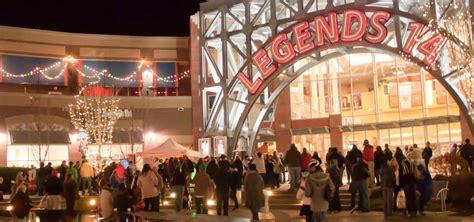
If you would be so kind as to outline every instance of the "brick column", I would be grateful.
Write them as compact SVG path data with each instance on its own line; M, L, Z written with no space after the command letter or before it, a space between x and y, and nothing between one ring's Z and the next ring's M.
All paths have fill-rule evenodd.
M330 141L332 147L336 147L340 150L344 149L343 148L343 140L342 133L339 128L342 124L342 117L339 113L338 115L330 115L329 118Z
M291 127L291 103L289 86L287 86L281 93L278 98L276 103L274 127L276 140L276 147L279 152L285 152L289 149L292 142L292 136L290 131ZM274 86L277 86L277 80L275 80Z
M202 124L203 126L202 117L203 116L202 109L202 99L200 93L200 87L199 80L201 73L201 63L199 31L199 14L194 14L190 19L190 78L191 84L192 106L192 119L193 123L192 127L193 135L193 145L194 149L198 150L198 138L202 137Z

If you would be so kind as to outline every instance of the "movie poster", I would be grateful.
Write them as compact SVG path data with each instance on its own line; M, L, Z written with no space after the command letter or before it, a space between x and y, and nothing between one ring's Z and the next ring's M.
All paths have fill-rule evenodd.
M198 140L199 148L199 152L204 156L210 156L211 146L211 139L209 138L199 138Z
M216 137L214 137L214 156L226 155L226 149L227 151L226 142L226 137L220 136Z

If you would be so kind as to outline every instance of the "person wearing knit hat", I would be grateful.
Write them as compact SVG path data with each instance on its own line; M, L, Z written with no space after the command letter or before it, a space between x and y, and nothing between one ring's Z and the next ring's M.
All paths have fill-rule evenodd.
M311 198L311 202L310 207L314 218L316 222L320 222L324 221L326 213L329 207L328 199L330 199L327 195L328 188L332 191L336 190L335 189L334 185L330 179L329 175L323 172L320 161L312 159L308 165L308 169L310 173L308 177L305 182L305 196Z
M316 171L319 166L320 168L320 163L321 165L320 161L319 161L315 159L311 159L311 160L308 165L308 171L311 173Z
M206 172L206 167L204 164L200 164L202 165L199 165L199 172L197 172L193 180L193 181L195 185L194 198L193 198L196 202L196 213L199 214L207 214L207 200L210 194L210 191L213 187L213 183L210 177Z

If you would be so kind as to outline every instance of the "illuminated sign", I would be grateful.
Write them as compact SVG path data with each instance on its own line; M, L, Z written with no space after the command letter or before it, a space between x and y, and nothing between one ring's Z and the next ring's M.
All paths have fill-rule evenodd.
M303 21L295 24L290 27L287 32L277 34L267 45L267 48L263 47L253 54L252 59L253 64L262 75L254 80L242 71L238 73L238 79L244 84L251 94L255 94L266 80L275 73L280 65L284 65L293 62L300 55L311 52L319 47L326 47L336 43L342 43L365 42L371 44L381 44L386 40L388 32L386 24L392 16L390 12L381 10L368 14L362 11L350 9L340 12L332 12L322 16L317 16L313 18L311 22ZM439 51L448 39L440 33L436 33L430 37L420 40L424 34L426 26L418 22L410 22L407 28L407 35L403 43L403 53L408 54L412 54L415 47L418 53L422 55L424 64L431 67L435 64L439 57Z

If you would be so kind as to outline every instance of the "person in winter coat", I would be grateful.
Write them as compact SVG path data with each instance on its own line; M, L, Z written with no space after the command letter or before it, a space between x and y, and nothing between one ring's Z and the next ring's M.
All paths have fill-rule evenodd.
M44 189L45 189L44 185L47 178L49 176L47 170L44 165L44 162L40 162L40 166L38 170L37 179L37 185L38 195L42 196L43 194L44 196Z
M27 187L23 185L22 185L18 187L17 186L17 190L12 198L10 202L13 206L13 210L12 212L15 217L18 218L22 219L28 215L30 210L32 207L31 202L32 204L32 202L27 193L26 194Z
M362 212L369 212L368 182L367 180L370 176L368 165L361 159L363 158L358 158L357 163L353 165L352 180L351 184L349 189L351 193L351 209L355 210L355 197L358 193L359 199L358 210Z
M415 164L407 159L403 159L401 164L399 167L399 177L400 185L403 190L405 194L407 211L408 213L408 217L415 217L417 212L416 195L416 185L415 168Z
M364 161L368 166L369 171L370 175L369 183L369 187L374 187L375 185L375 165L374 160L375 162L374 153L374 147L370 144L369 143L368 139L364 140L364 147L362 156Z
M388 161L387 160L386 157L381 147L382 146L378 146L377 145L376 150L374 153L374 164L376 184L379 185L381 184L381 178L380 174L381 168L383 163Z
M67 211L71 211L74 210L74 206L75 200L79 198L77 186L77 184L74 180L72 174L68 173L66 176L66 179L63 185L63 196L66 200L66 209Z
M420 215L424 216L424 208L431 198L431 197L433 190L433 186L431 174L429 172L423 165L418 165L417 168L418 174L416 175L419 175L418 181L416 189L420 193L419 202L418 207L419 205L419 211Z
M337 159L332 159L329 164L327 171L333 184L334 184L335 188L333 191L333 197L329 202L329 207L328 211L331 212L337 212L341 211L341 204L339 194L339 189L342 185L342 179L340 175L340 171L338 166Z
M351 150L347 152L346 159L347 171L348 179L348 183L350 184L352 179L352 175L353 167L357 162L358 157L359 158L362 158L362 153L358 148L356 145L352 145L352 149Z
M287 163L290 180L290 189L288 190L293 190L298 189L301 170L301 156L300 152L296 148L295 144L291 144L290 150L286 152L285 159L285 160L286 165Z
M230 169L230 165L228 161L224 160L220 160L218 164L219 167L215 177L214 182L216 186L216 195L217 199L216 201L217 215L221 215L228 216L228 207L230 187L231 176Z
M80 170L80 174L82 183L82 195L85 195L87 189L87 193L90 194L91 192L92 179L94 176L94 171L92 167L87 160L84 160L82 163Z
M426 146L423 150L422 153L422 157L424 160L425 166L428 171L429 171L429 167L430 159L432 158L433 154L433 153L430 142L426 142Z
M265 159L265 168L266 172L265 175L264 180L266 187L271 187L272 189L276 186L275 182L274 164L273 165L272 157L268 155L266 155L264 161Z
M59 177L58 178L58 173L56 170L52 170L52 174L46 181L45 186L45 190L47 195L42 198L40 202L40 206L43 208L50 210L59 210L61 207L61 196L63 187Z
M79 177L78 172L76 168L75 166L74 168L74 162L70 161L69 164L69 166L66 172L66 177L67 175L67 174L71 174L71 177L73 181L77 184L78 182Z
M145 204L145 211L155 211L160 212L160 192L164 187L163 181L161 176L152 171L149 164L145 164L137 182L137 187L141 189L141 195L144 200Z
M113 216L114 206L113 193L113 189L105 183L103 183L101 187L101 190L99 198L100 210L100 212L102 216L105 220L109 219Z
M212 178L214 178L217 172L218 168L216 160L214 157L212 157L208 164L206 169L206 173Z
M322 162L322 161L317 151L314 151L312 158L312 159L317 160L320 162Z
M398 165L400 166L403 160L406 159L405 155L403 153L402 149L400 147L396 147L396 151L395 152L394 157L396 160Z
M265 179L266 170L265 165L265 161L262 153L261 152L257 152L253 159L253 163L256 165L257 169L257 170L262 177L262 179Z
M308 153L306 148L303 148L303 150L301 154L301 164L300 162L301 171L307 171L308 169L308 165L311 161L312 160L312 156Z
M384 215L386 218L389 217L393 216L394 191L394 188L396 184L396 176L392 167L387 164L389 163L385 162L381 164L381 187L383 192L384 208L383 206L384 211Z
M238 173L243 177L244 169L243 163L240 157L241 156L236 155L233 162L233 168L237 169Z
M298 190L296 194L296 199L302 201L302 207L299 214L301 216L305 216L306 222L312 222L314 221L313 217L313 213L311 210L311 198L305 196L305 186L306 180L309 175L309 172L305 171L307 172L302 172L302 176L299 189Z
M185 190L187 190L187 185L186 174L182 169L182 167L178 167L181 165L178 163L175 165L178 166L175 170L173 176L171 180L171 186L173 191L176 195L175 202L175 208L176 212L180 212L183 207L184 196L185 194Z
M194 197L196 204L196 208L197 214L206 214L208 213L207 208L207 200L210 194L210 190L214 187L212 180L209 175L205 172L206 168L207 167L203 164L199 165L199 170L197 174L195 175L194 180L195 188L194 193Z
M241 175L236 168L232 168L229 170L231 170L230 189L231 189L230 193L230 197L234 202L234 208L231 210L235 210L239 208L239 204L237 196L237 192L241 189L242 183Z
M263 195L264 184L263 180L259 174L256 169L256 165L252 163L249 164L249 169L245 176L244 181L244 187L246 194L246 201L245 205L251 210L252 214L252 220L259 220L258 213L260 208L264 207L265 203L264 194Z
M280 186L280 180L281 174L285 173L284 172L284 167L279 156L278 156L276 152L274 152L272 157L271 161L273 165L274 179L274 183L278 189Z
M330 178L328 174L324 173L320 162L316 160L314 160L309 163L308 168L310 174L308 178L305 182L305 196L311 198L311 209L313 212L314 221L319 222L323 222L325 219L325 214L329 207L329 204L326 195L327 185L331 191L335 191L335 187Z
M390 147L389 144L385 144L384 147L385 147L383 151L386 159L387 161L391 161L393 157L393 154L391 150L390 151Z

